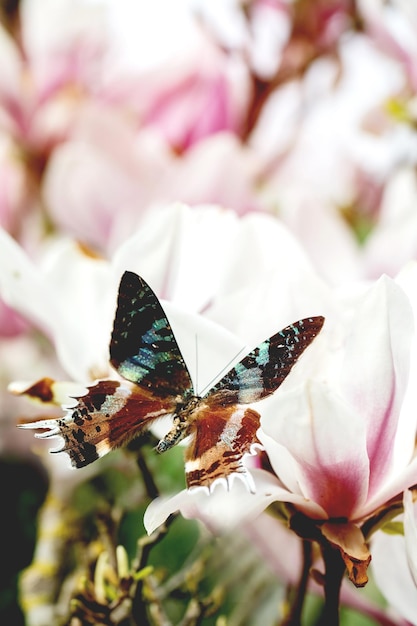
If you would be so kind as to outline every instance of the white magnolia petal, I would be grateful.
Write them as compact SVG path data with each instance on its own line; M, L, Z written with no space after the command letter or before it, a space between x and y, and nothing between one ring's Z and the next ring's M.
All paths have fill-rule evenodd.
M113 279L109 263L102 259L91 256L73 241L65 240L57 243L43 260L43 272L45 281L56 302L58 321L54 336L56 347L60 361L67 371L75 380L88 381L109 375L108 359L109 355L108 349L113 319L116 308L117 292L119 277Z
M410 362L410 374L407 388L401 408L400 419L398 425L394 447L393 470L396 471L404 467L404 460L412 458L415 445L415 434L417 430L417 412L415 408L417 405L417 386L414 381L417 380L417 335L415 332L409 345L411 346ZM417 291L414 286L417 284L417 261L410 261L403 269L396 278L396 282L401 286L407 295L413 310L415 327L417 327Z
M176 339L198 393L202 395L205 388L210 386L238 360L245 354L246 350L239 339L233 334L221 326L198 314L187 312L170 302L163 301L162 305L169 320Z
M6 231L0 228L0 295L7 303L45 330L54 331L57 327L57 310L55 301L40 273L32 263L23 250Z
M184 490L171 497L160 497L151 502L145 513L144 522L146 530L150 534L168 518L172 513L179 511L186 518L197 518L213 531L226 530L246 521L255 518L274 501L292 502L304 507L313 517L317 515L318 509L314 504L307 501L302 497L291 493L285 489L273 475L262 470L252 469L251 473L255 483L255 493L250 493L241 480L234 480L230 490L226 490L222 484L218 484L210 495L204 489Z
M413 505L413 495L410 490L406 490L404 493L403 503L404 501L404 534L407 559L411 574L417 589L417 530L416 511Z
M202 206L191 208L183 204L178 203L173 205L154 210L147 215L137 233L121 246L115 256L114 265L119 268L128 268L140 274L152 287L159 296L181 304L185 309L197 311L208 305L218 290L220 279L233 249L238 225L238 219L234 212L215 206Z
M411 624L417 624L417 589L410 572L407 560L404 537L399 535L389 535L379 530L371 542L372 556L371 566L375 582L390 605Z

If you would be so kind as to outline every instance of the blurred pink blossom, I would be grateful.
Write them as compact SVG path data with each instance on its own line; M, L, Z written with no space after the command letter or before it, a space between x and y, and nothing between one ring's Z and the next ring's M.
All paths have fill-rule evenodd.
M247 68L242 60L224 52L207 39L201 36L198 44L187 50L183 56L175 59L158 69L153 68L147 75L138 76L136 88L138 92L137 101L137 111L142 126L150 126L164 137L175 152L181 153L202 139L221 131L229 131L239 135L245 118L250 96L250 84Z
M417 46L416 42L417 22L416 4L399 0L395 0L388 4L378 0L369 1L365 0L359 0L358 9L364 21L365 28L373 40L386 54L399 61L404 67L413 92L417 87Z
M21 37L17 44L1 25L0 29L0 44L6 72L2 77L0 88L1 119L3 124L27 149L46 150L67 133L73 110L83 92L91 92L97 82L99 65L105 53L105 37L103 29L103 14L98 6L94 9L82 2L70 3L65 0L55 3L50 1L26 0L20 7Z

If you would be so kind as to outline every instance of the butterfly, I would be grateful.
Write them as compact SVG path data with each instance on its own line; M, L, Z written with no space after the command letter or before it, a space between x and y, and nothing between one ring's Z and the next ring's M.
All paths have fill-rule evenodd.
M168 320L157 297L148 284L134 272L126 271L121 278L117 306L110 343L110 362L123 380L100 380L88 388L87 394L73 398L78 402L61 418L33 422L23 427L44 429L37 437L44 438L59 436L63 439L63 446L50 452L66 452L75 468L86 466L115 448L124 445L163 416L172 415L172 427L156 446L157 452L165 452L186 437L191 436L185 451L185 470L187 487L204 487L211 491L215 482L222 478L228 485L237 476L244 480L250 490L255 491L252 479L243 462L243 457L254 452L258 441L256 434L260 424L260 414L249 405L269 396L280 386L300 356L321 330L325 319L321 316L306 318L293 323L263 342L248 354L202 396L196 394L189 372Z

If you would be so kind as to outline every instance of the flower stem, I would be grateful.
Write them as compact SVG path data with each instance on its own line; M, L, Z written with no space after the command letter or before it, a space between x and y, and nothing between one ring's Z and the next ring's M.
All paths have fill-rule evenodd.
M280 626L301 626L301 616L308 584L312 559L312 543L308 540L302 540L303 560L303 564L299 582L296 588L296 591L289 615L282 621Z
M339 614L340 590L345 570L345 564L340 554L339 550L328 544L322 543L321 549L325 567L324 580L323 582L324 586L325 604L321 615L316 626L339 626Z

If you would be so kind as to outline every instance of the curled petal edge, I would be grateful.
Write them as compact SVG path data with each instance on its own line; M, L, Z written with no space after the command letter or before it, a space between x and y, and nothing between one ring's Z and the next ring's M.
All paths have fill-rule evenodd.
M255 493L250 493L241 480L234 481L230 489L226 490L223 485L219 485L209 494L201 489L184 490L172 496L162 496L152 501L145 512L144 523L147 533L151 534L168 519L170 515L179 511L185 518L194 519L200 519L211 531L216 532L233 528L239 524L255 518L271 504L276 501L293 503L316 519L323 519L325 513L316 503L307 500L299 494L289 493L272 474L260 469L249 469L254 481Z

